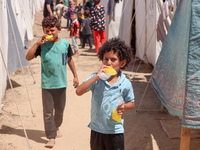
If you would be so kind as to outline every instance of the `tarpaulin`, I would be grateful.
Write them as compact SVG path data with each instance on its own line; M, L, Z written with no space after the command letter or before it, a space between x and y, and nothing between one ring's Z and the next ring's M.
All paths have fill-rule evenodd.
M191 1L185 0L181 0L179 3L177 8L167 35L163 44L163 46L157 62L151 77L150 81L158 96L163 104L168 110L171 115L175 116L179 116L182 120L181 125L190 128L200 128L200 0L195 0Z

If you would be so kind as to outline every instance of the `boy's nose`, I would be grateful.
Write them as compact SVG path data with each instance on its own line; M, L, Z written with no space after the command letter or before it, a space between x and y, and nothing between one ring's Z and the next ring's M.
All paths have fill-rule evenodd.
M108 60L107 64L108 62L108 64L106 65L111 66L112 62L111 60Z

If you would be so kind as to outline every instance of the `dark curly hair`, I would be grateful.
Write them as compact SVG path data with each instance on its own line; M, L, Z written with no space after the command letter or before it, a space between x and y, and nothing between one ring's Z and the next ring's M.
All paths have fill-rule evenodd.
M126 45L124 41L123 41L118 38L113 38L109 40L104 43L104 45L102 45L99 49L98 56L99 60L101 60L102 62L105 53L108 52L112 51L113 49L114 53L117 53L119 57L120 61L126 60L127 61L126 65L122 68L120 69L123 69L128 66L129 63L131 62L132 56L131 48Z
M61 27L60 23L56 17L46 16L48 17L43 18L42 25L43 29L45 26L45 28L50 26L51 27L57 26L55 27L59 29Z

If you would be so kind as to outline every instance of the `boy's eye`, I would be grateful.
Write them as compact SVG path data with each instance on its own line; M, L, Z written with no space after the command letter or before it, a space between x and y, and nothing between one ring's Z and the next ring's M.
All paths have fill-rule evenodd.
M114 59L111 59L112 62L116 61L116 59L112 58Z

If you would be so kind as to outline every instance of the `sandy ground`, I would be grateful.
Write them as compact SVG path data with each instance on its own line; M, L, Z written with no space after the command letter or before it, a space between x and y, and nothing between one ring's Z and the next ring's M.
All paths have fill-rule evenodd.
M8 86L5 97L2 102L4 106L2 109L2 115L0 115L0 150L45 150L44 144L48 142L45 136L42 115L42 106L40 82L41 67L40 64L40 59L39 57L30 61L30 66L22 68L18 70L10 76L14 90L14 96L12 89ZM132 62L124 72L133 84L136 107L135 109L124 113L125 123L125 150L178 150L180 143L180 135L181 127L177 124L181 121L177 117L173 117L166 113L160 112L160 104L158 99L150 84L148 82L153 68L147 64L139 63L141 61L137 60ZM64 121L60 129L63 135L63 138L56 139L56 143L53 150L89 150L90 130L87 126L90 120L90 105L91 93L87 93L79 98L75 93L75 90L72 85L72 74L68 67L68 78L67 99L64 117ZM97 71L101 65L101 63L98 59L94 50L88 50L89 46L84 49L80 49L81 56L77 57L73 57L79 77L80 83L84 81L90 74ZM34 39L29 44L29 49L43 33L41 25L42 16L42 12L40 12L35 15L35 22L33 27ZM191 139L191 150L198 150L200 146L198 139ZM71 42L68 32L63 28L59 36L68 40ZM62 27L65 27L66 23L66 19L62 19ZM28 138L26 139L23 128L24 124ZM164 126L168 134L163 130ZM23 123L20 121L20 115ZM163 127L161 126L160 122L162 123Z

